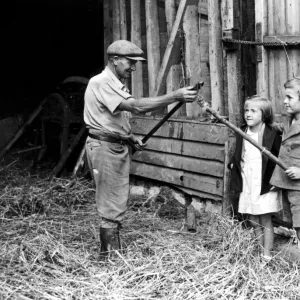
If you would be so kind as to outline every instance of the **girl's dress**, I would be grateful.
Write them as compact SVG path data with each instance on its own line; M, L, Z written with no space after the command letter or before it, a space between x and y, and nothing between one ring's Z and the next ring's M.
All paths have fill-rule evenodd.
M238 212L244 214L259 215L269 213L276 212L282 209L281 201L280 196L278 190L272 190L267 193L260 195L261 191L262 177L261 179L262 169L262 155L259 149L258 149L245 139L243 142L243 152L241 164L242 175L243 185L243 190L240 195ZM253 139L257 142L259 141L258 132L254 133L248 128L246 133Z

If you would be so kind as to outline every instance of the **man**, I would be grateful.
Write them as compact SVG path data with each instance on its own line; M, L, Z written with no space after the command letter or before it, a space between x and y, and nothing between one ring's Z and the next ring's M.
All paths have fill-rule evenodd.
M131 156L131 146L136 150L142 150L145 146L140 139L136 138L132 133L128 118L128 112L136 114L150 112L164 107L177 101L192 102L196 99L197 92L190 87L179 89L167 95L137 99L132 96L121 81L131 77L131 73L135 70L136 61L144 61L142 50L131 42L124 40L117 40L107 48L108 62L106 68L102 73L91 78L87 87L85 95L84 120L89 130L86 146L86 151L90 170L96 185L96 204L99 217L100 228L101 254L106 256L111 249L117 250L121 248L119 233L120 225L126 211L129 191L129 176Z

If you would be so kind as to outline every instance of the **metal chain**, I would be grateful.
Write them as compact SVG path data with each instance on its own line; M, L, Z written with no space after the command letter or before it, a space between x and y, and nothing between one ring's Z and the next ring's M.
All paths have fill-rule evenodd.
M187 67L185 57L186 46L185 43L185 34L184 30L180 29L178 30L181 41L180 54L180 61L182 69L183 85L184 86L186 86L188 81L189 77L187 73Z
M237 39L222 38L223 43L224 42L238 44L256 45L265 46L286 46L290 45L294 46L296 45L300 45L300 42L296 41L292 42L285 42L281 41L275 42L268 42L254 41L236 40Z

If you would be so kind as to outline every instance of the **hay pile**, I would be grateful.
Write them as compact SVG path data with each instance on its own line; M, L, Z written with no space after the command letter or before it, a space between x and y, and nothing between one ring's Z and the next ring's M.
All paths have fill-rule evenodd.
M1 224L0 239L0 299L68 299L72 300L87 299L221 299L299 299L300 291L299 265L291 261L287 261L278 256L264 269L260 263L257 246L253 241L253 231L243 229L241 224L236 224L231 220L217 215L203 214L198 217L198 231L195 235L182 230L185 225L184 208L172 204L168 213L168 202L163 194L154 201L146 198L132 199L122 233L122 238L127 247L123 254L116 253L106 262L101 262L98 255L99 243L97 219L93 197L93 188L90 181L62 179L49 180L31 176L24 170L19 170L15 165L10 168L1 168L0 219Z

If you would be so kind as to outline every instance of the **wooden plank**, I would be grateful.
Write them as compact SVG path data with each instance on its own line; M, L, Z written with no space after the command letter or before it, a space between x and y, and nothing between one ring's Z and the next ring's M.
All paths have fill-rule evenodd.
M263 1L267 1L267 21L266 19L267 25L267 30L264 32L268 35L275 35L274 26L274 1L272 0L265 0Z
M113 36L113 41L120 40L121 36L120 27L120 4L119 0L113 0L112 4L113 20L113 28L112 32Z
M208 14L209 18L208 22L209 36L209 59L210 67L211 89L212 100L211 103L212 109L213 109L222 115L224 114L223 83L223 71L222 67L223 63L223 51L221 42L222 34L222 30L220 10L220 5L219 0L209 0L208 3Z
M205 200L207 199L217 201L222 201L222 196L216 195L211 194L202 192L187 188L179 186L175 186L180 190L181 190L186 193L192 196L196 196L201 198L201 200Z
M160 41L158 21L158 10L156 1L149 0L145 0L146 21L147 41L147 55L148 71L149 93L150 97L155 95L156 85L158 73L160 65Z
M219 145L206 143L185 141L174 139L169 139L158 137L153 137L147 141L147 149L157 151L168 153L176 154L209 160L216 160L224 163L224 145ZM144 135L137 135L140 139Z
M268 63L268 72L269 76L268 80L269 90L269 98L272 103L272 105L274 109L274 113L280 113L280 112L276 110L276 103L280 100L276 98L275 91L275 84L274 80L275 70L275 62L274 51L277 51L273 49L271 49L269 50ZM271 75L272 74L274 75Z
M141 23L141 17L140 19L141 11L141 7L140 0L131 0L131 41L136 45L141 48L142 48ZM136 65L136 71L132 73L132 79L131 83L132 89L132 95L137 99L139 99L143 97L143 67L142 62L137 62Z
M184 157L184 156L158 152L144 150L146 151L137 152L133 157L133 161L141 162L159 166L166 167L179 170L187 171L199 174L208 175L218 177L222 177L224 172L224 165L220 162L209 160L205 160L197 158L188 157Z
M208 7L207 0L201 0L198 5L199 17L200 46L200 54L201 76L201 80L205 83L201 90L201 93L206 102L211 103L212 98L211 93L211 82L210 73L209 50L209 40L208 17ZM205 114L204 118L207 117Z
M300 1L294 0L286 0L287 10L287 19L286 17L287 25L287 32L288 34L299 35L300 33L300 20L299 16L300 12Z
M299 17L300 9L300 1L290 0L286 0L287 8L287 33L291 36L297 37L297 41L299 41L300 43L300 21ZM295 77L300 75L299 72L299 68L300 60L299 62L300 53L300 49L289 49L288 54L289 58L288 65L288 79Z
M243 102L244 102L241 98L241 93L240 89L241 87L240 64L240 60L237 51L227 51L227 67L228 89L228 111L229 121L234 124L238 126L241 124L242 120Z
M284 35L286 31L286 1L280 0L273 0L274 2L274 16L273 14L274 22L274 34L277 35Z
M130 174L136 175L160 181L192 189L203 192L221 196L223 192L223 179L207 176L197 175L189 172L170 169L159 166L156 166L133 161L131 165Z
M173 121L168 121L153 135L156 136L174 138L182 140L201 141L201 142L217 144L225 144L226 141L229 135L229 129L225 126L215 124L207 123L179 122ZM133 117L135 118L130 119L131 126L134 133L144 135L148 133L159 121L159 119L141 118Z
M168 43L163 57L162 62L157 75L157 83L156 90L153 96L158 96L163 93L165 81L171 65L177 62L180 49L180 40L178 30L180 27L186 6L186 0L181 0L177 11L176 18L173 24Z
M225 152L224 171L224 179L223 194L222 213L225 215L230 215L230 213L232 205L232 200L230 187L231 173L228 167L228 163L229 164L231 159L234 154L235 146L235 138L231 137L232 138L229 138L225 145Z
M228 49L226 52L227 83L227 91L228 95L227 106L229 121L238 126L241 124L243 105L244 102L241 96L241 68L240 45L237 49ZM222 0L221 4L222 24L222 30L229 30L238 32L239 27L238 18L239 7L239 3L235 0Z
M268 80L269 75L268 72L268 58L266 49L262 46L257 46L257 51L261 51L261 59L257 63L257 94L267 97L269 97ZM267 26L268 14L268 5L267 0L262 1L260 0L255 0L255 12L256 34L256 40L263 40L263 37L267 35L268 30Z
M200 45L199 22L198 5L189 5L186 9L184 14L183 21L183 28L185 36L185 52L186 76L189 80L189 85L193 85L200 81L201 81L201 66ZM193 119L199 117L203 113L203 109L195 102L193 103L186 103L186 112L187 118Z
M112 2L109 0L103 0L103 12L104 40L104 67L107 63L107 56L106 52L108 47L113 41L112 29L113 25L112 14Z
M126 9L126 1L124 0L120 0L120 38L126 40L127 40L127 26Z

